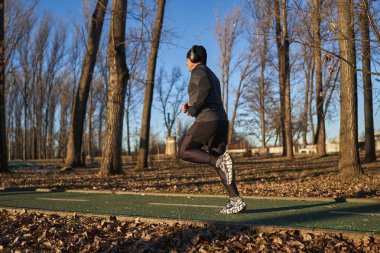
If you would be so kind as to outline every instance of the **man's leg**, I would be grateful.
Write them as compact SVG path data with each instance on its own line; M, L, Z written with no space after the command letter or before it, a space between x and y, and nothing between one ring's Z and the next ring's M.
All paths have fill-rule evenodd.
M193 136L192 134L188 134L186 135L185 135L181 143L179 150L179 157L183 160L197 163L208 164L215 166L217 158L209 153L202 149L203 146L204 145L193 140Z
M216 135L212 143L209 148L209 153L218 158L215 168L228 192L230 198L228 204L224 208L220 210L220 213L227 214L238 213L246 209L246 203L240 198L238 190L236 185L234 168L232 159L230 155L226 153L227 138L228 128L228 123L222 121L219 126L218 131L216 131ZM230 177L228 183L227 176Z
M179 150L179 157L184 160L193 162L197 163L208 164L215 166L217 157L202 149L203 146L207 145L210 139L214 136L218 126L218 121L211 121L209 122L195 122L186 133L182 140Z
M239 195L235 180L232 180L231 184L228 185L225 173L219 168L214 165L213 167L214 167L221 179L224 185L228 192L230 198L239 197ZM224 154L226 150L226 146L225 142L220 142L222 143L216 143L215 142L216 146L210 148L210 154L211 154L215 157L219 157Z
M209 146L209 152L218 158L216 162L215 167L221 169L225 176L226 181L229 186L234 180L234 166L232 157L226 152L226 146L228 142L228 137L227 139L228 133L229 125L228 121L219 121L215 134L212 139L208 146Z

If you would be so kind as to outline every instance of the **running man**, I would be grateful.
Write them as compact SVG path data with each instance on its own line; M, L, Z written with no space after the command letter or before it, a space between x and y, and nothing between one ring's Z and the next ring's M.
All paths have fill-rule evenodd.
M197 163L208 164L214 167L221 179L228 192L230 198L228 204L219 212L223 214L229 214L238 213L246 209L246 204L239 195L236 184L235 179L234 163L232 157L226 151L227 139L229 124L227 116L222 103L220 83L215 74L206 66L207 58L207 53L205 48L200 45L195 45L188 51L186 64L191 76L188 86L188 90L189 102L182 104L182 111L190 116L195 118L195 121L183 137L179 150L179 155L181 159ZM208 152L202 149L203 145L208 147Z

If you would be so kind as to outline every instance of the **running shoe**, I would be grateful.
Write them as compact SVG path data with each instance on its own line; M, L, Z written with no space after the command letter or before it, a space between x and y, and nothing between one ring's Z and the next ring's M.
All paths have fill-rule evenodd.
M220 211L221 214L235 214L240 212L246 209L247 205L246 204L242 199L243 198L240 198L235 201L231 200L230 199L226 206L222 209Z

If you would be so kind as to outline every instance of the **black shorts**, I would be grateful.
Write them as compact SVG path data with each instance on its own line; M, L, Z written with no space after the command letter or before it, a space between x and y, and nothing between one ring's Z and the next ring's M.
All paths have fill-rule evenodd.
M192 126L186 132L185 136L191 135L191 143L196 144L203 145L201 146L207 145L209 148L217 146L222 143L227 146L228 141L228 137L229 121L207 121L205 122L194 122Z

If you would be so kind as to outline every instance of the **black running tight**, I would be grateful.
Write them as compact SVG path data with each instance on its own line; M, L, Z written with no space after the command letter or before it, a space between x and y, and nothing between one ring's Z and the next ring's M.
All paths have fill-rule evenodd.
M226 150L226 143L218 143L217 145L209 147L209 152L202 149L203 145L192 140L192 133L184 136L181 143L179 150L179 157L184 160L192 162L211 165L215 169L222 181L224 185L228 192L230 198L239 196L235 181L232 182L231 185L227 185L225 176L223 172L218 168L216 168L216 162L219 156L223 154Z

